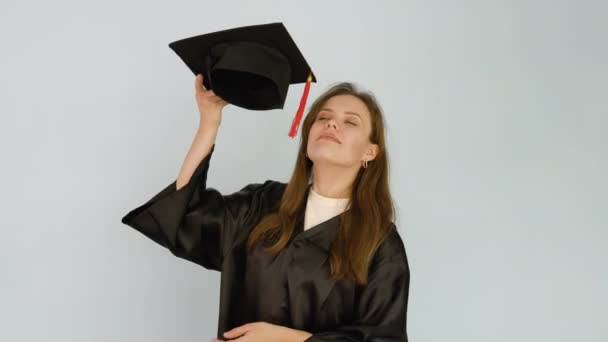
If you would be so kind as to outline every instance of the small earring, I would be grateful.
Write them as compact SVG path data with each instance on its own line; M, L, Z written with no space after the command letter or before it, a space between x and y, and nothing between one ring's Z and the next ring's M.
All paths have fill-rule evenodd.
M363 162L363 167L366 168L368 167L368 162L369 161L365 160Z

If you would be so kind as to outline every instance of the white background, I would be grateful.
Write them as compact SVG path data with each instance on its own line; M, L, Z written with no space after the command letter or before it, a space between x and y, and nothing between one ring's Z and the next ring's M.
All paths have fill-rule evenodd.
M0 341L209 341L217 330L219 275L177 257L120 222L121 217L175 179L198 125L192 74L166 44L181 38L233 27L283 21L317 76L309 102L335 81L352 81L375 93L386 113L392 191L398 208L397 224L406 245L412 275L407 327L411 341L552 341L607 341L608 337L607 181L608 5L603 1L239 1L14 1L2 3L0 13L0 145L2 160L0 279ZM287 134L304 85L291 86L284 110L257 112L226 106L207 184L226 193L265 179L287 180L292 170L300 135L292 141Z

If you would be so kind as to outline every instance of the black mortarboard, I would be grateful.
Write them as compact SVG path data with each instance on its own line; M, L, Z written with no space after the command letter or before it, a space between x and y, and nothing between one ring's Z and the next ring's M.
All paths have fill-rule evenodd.
M266 110L283 108L289 84L306 83L298 111L293 121L289 136L295 137L303 113L311 82L317 82L314 74L283 24L275 23L240 27L191 37L172 42L168 45L184 62L194 74L203 74L205 87L231 104L251 110Z

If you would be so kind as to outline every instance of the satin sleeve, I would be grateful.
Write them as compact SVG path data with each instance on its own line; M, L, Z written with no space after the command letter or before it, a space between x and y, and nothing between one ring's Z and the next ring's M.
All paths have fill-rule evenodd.
M408 342L406 323L410 276L409 268L406 256L397 255L378 262L370 271L368 283L363 286L356 305L355 319L351 324L343 325L329 331L316 332L304 342L354 341L385 342Z
M188 260L211 270L221 271L223 259L239 231L254 224L262 210L261 199L265 190L273 182L252 183L229 195L223 195L217 190L207 186L207 175L211 157L215 148L215 143L206 158L202 160L193 173L188 183L178 190L176 188L176 179L147 201L129 212L122 218L121 222L136 230L167 249L175 256Z

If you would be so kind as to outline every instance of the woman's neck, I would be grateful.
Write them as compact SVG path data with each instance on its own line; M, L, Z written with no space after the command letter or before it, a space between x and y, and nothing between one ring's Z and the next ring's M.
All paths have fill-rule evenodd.
M352 186L358 170L350 170L339 166L325 165L325 166L314 164L313 166L312 179L312 187L314 191L322 196L330 198L350 198Z

